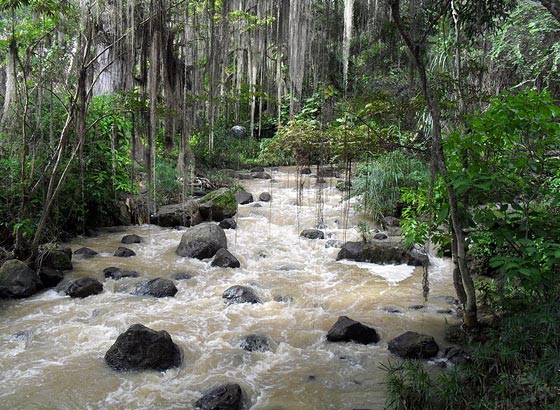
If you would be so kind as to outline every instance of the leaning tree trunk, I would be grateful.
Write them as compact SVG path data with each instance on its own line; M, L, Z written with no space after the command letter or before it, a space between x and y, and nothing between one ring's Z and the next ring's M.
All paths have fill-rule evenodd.
M460 218L457 195L453 186L449 180L442 143L440 107L438 99L432 95L427 78L426 68L422 59L420 45L415 43L406 31L400 15L400 0L388 0L395 24L403 40L407 46L414 60L421 84L424 97L433 121L432 138L432 152L434 164L436 169L444 179L449 202L452 227L455 242L453 258L458 268L466 298L464 320L465 327L472 328L478 326L476 297L476 293L473 280L466 265L466 239Z

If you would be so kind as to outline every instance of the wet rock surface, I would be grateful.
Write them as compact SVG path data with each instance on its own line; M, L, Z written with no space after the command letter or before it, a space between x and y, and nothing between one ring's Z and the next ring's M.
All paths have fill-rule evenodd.
M327 336L327 340L331 342L354 342L364 344L376 343L379 341L379 337L375 329L349 318L346 316L340 316L338 319L328 332Z
M105 360L108 365L115 370L121 371L138 370L149 370L147 369L162 371L181 365L181 352L179 348L173 341L170 335L165 331L156 331L140 324L134 324L125 332L118 336L115 342L105 354Z

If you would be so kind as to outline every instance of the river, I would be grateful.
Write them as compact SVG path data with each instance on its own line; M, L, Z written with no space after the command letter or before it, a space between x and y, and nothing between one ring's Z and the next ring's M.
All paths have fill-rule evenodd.
M449 261L433 257L429 272L431 292L427 303L422 298L422 269L405 266L386 266L336 261L338 249L324 247L328 239L357 240L360 234L353 228L360 219L330 180L319 190L313 177L305 177L299 205L295 174L289 168L272 172L273 180L239 181L257 199L261 191L272 194L272 202L240 206L237 217L238 229L226 231L229 250L242 262L239 269L209 267L209 262L179 257L174 253L183 231L150 225L101 229L99 235L92 238L80 237L65 245L75 250L85 245L101 254L91 259L73 258L74 269L66 276L73 278L92 276L104 282L103 294L75 300L48 290L26 299L0 301L0 377L0 409L147 409L192 409L201 392L219 383L234 382L242 386L247 410L321 410L384 409L385 391L380 364L396 358L387 351L387 342L408 329L432 335L444 347L444 324L454 316L440 313L442 309L450 309L449 298L453 293ZM157 330L166 330L183 351L182 367L164 372L115 372L106 365L103 356L119 335L136 322ZM326 332L342 314L375 328L382 338L378 344L330 343L325 340ZM178 291L175 297L162 299L134 296L129 293L139 280L158 277L169 278L175 271L193 274L193 279L175 281ZM226 305L221 296L225 289L236 284L251 286L265 303ZM273 341L270 352L246 352L239 347L240 338L249 334L267 335ZM138 254L130 258L118 258L112 255L124 234L137 234L145 238L142 244L127 245ZM143 278L128 278L118 281L104 280L102 270L111 265L139 271ZM326 240L310 240L298 236L303 229L315 227L322 218ZM414 305L424 305L423 309L410 309Z

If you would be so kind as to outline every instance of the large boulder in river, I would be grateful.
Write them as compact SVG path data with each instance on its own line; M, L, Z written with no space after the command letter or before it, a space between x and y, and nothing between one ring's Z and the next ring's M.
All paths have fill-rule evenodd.
M118 336L115 342L105 354L105 360L108 365L115 370L121 371L138 370L146 370L150 369L159 371L163 371L171 368L180 366L181 362L181 352L178 346L174 343L169 334L165 331L156 331L144 326L140 324L134 324L125 332Z
M16 259L6 260L0 268L0 297L5 298L21 298L30 296L34 294L42 288L42 284L39 275L30 268L23 262Z
M179 256L196 258L199 259L211 258L217 253L219 249L223 248L227 249L227 239L224 230L217 225L212 223L203 223L188 229L183 235L176 251Z
M364 344L376 343L380 340L376 330L359 322L349 318L346 316L340 316L338 319L328 332L327 336L327 340L333 342L354 342Z
M199 205L197 201L193 200L189 200L179 204L166 205L159 208L156 214L151 217L151 222L162 227L168 227L183 226L188 227L196 225L203 221L199 211Z
M222 384L211 389L205 392L201 398L196 403L196 408L203 410L241 410L243 403L243 393L241 387L237 384Z
M237 201L233 192L227 188L221 188L209 193L199 200L199 210L202 218L206 221L214 221L219 222L227 218L233 217L237 212L238 207L237 205Z
M427 359L436 356L439 350L439 347L432 336L420 334L416 332L408 331L389 341L388 346L389 351L403 358L410 359Z
M168 297L173 297L178 291L173 281L167 279L159 278L155 278L138 284L133 292L134 295L143 296L152 296L157 298Z
M68 249L51 249L47 250L44 250L40 256L40 266L59 270L69 270L73 269L71 261L72 252Z
M222 248L223 249L219 249L211 263L211 266L215 267L234 268L239 268L240 264L239 260L226 249Z
M62 283L57 286L57 290L73 298L84 298L89 296L94 295L100 294L103 290L103 285L97 279L89 277L85 277L70 282Z
M237 201L237 203L241 205L245 205L254 202L254 199L252 194L246 191L242 190L235 193L235 197Z
M226 299L226 303L230 304L245 303L251 303L253 304L258 303L262 303L260 299L252 289L248 287L239 285L236 285L229 288L223 293L222 298Z
M418 254L412 254L406 251L403 245L399 241L388 239L382 240L374 240L367 242L348 242L344 243L337 256L337 260L346 259L361 262L366 262L380 264L404 264L420 266L424 263L424 259Z

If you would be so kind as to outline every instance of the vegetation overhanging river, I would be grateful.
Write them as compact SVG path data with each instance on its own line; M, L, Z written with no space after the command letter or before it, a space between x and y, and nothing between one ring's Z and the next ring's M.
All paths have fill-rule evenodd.
M453 293L449 261L433 258L429 273L431 290L427 303L422 298L422 269L408 266L385 266L336 260L338 249L325 247L327 239L358 240L360 235L353 227L359 220L350 207L348 229L342 229L347 207L331 180L319 192L315 177L305 177L301 206L297 205L296 178L292 168L272 172L273 180L240 181L257 199L260 192L271 192L272 202L239 206L237 217L238 229L226 231L229 250L242 262L239 269L210 267L210 262L178 257L175 252L183 231L148 225L106 229L94 238L79 238L68 244L73 251L85 245L101 253L92 259L73 258L74 269L67 277L92 276L104 281L104 293L83 299L72 299L49 290L27 299L0 301L0 373L2 380L0 408L12 409L191 409L203 391L221 382L236 382L242 386L248 410L380 409L384 407L385 396L381 363L396 359L387 350L387 341L407 330L433 335L442 347L445 323L452 320L450 297ZM183 366L161 373L152 371L122 373L111 370L102 358L119 334L135 323L141 323L153 329L167 331L183 351ZM325 338L326 332L342 314L375 328L382 338L378 344L328 343ZM159 277L168 278L177 271L193 274L192 279L175 282L179 290L175 297L160 299L130 295L134 285L143 279ZM251 285L265 303L226 305L222 298L222 291L235 284ZM264 334L274 340L271 352L246 352L239 347L240 338L250 334ZM144 238L144 243L130 246L138 254L130 259L113 257L123 235L134 232ZM140 271L142 278L127 278L117 281L103 279L102 270L110 265ZM326 240L311 240L299 237L301 230L316 227L320 213L326 225Z

